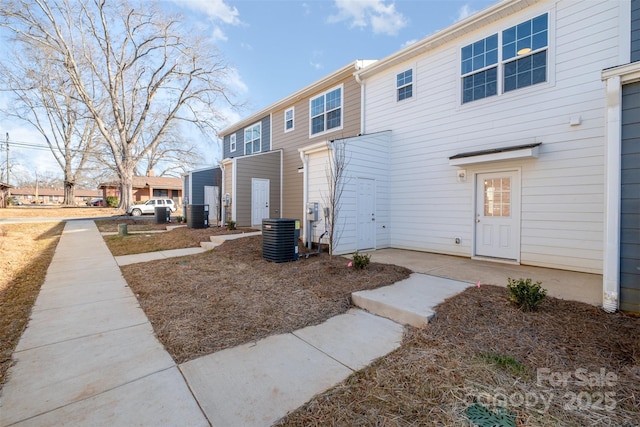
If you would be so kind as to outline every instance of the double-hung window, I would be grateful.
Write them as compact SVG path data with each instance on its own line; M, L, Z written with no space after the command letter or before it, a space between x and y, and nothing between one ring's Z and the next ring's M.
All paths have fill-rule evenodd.
M235 133L230 135L230 152L235 152L236 150L236 135Z
M462 104L533 85L547 81L548 21L548 13L539 16L463 47L461 53Z
M261 125L262 124L258 123L249 127L244 129L244 138L245 154L257 153L261 151Z
M294 109L293 107L286 110L285 109L284 120L284 131L286 132L290 131L294 129Z
M397 89L397 101L401 101L405 99L411 98L413 94L413 71L414 70L410 69L405 71L398 74L397 75L396 85Z
M342 127L342 87L338 87L330 90L310 100L310 134L313 135Z

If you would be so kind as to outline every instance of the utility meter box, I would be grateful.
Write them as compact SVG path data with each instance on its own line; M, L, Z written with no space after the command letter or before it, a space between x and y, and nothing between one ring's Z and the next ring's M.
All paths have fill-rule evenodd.
M317 202L308 202L307 205L307 220L310 221L318 221L319 217L319 203Z

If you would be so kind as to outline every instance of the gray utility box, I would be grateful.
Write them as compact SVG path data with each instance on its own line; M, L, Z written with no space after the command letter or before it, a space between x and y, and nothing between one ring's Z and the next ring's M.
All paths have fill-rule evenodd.
M201 228L208 228L209 212L209 205L187 205L187 210L186 214L187 222L187 227L190 228L200 229Z
M155 216L156 224L162 224L169 223L170 221L170 209L166 207L162 206L164 207L155 207Z
M299 255L298 246L298 242L300 235L300 221L295 219L278 218L276 219L262 219L263 258L267 260L279 263L298 260Z

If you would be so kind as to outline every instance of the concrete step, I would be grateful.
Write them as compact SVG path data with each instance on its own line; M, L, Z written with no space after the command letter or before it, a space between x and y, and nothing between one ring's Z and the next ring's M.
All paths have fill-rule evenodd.
M258 232L253 232L233 234L219 235L210 236L210 240L215 243L221 244L228 240L234 240L240 238L248 237L252 236L261 235L261 231L256 231Z
M435 307L446 299L455 295L473 284L424 274L414 273L406 279L391 285L376 289L356 292L351 295L353 304L372 313L392 320L398 323L421 328L425 327L433 316L435 311Z
M208 250L214 249L216 247L220 245L220 243L210 242L200 242L200 246L205 249Z

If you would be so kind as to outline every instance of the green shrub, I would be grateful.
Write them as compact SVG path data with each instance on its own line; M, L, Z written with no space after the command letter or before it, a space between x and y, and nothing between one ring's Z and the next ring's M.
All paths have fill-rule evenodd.
M535 311L542 302L546 296L546 290L541 287L541 282L537 282L533 284L530 278L525 279L521 278L517 280L509 278L507 288L510 294L510 300L523 310L528 311Z
M119 199L117 197L113 196L107 196L106 199L106 206L115 208L116 207L117 207L119 203Z
M183 217L181 216L176 216L176 222L178 223L182 223L183 221Z
M525 373L525 368L523 364L517 360L510 356L490 352L481 354L482 359L489 363L494 363L501 368L509 371L515 375L521 375Z
M236 222L231 220L227 220L226 222L228 230L235 230L236 228Z
M366 254L360 254L356 251L353 255L353 265L358 269L364 269L369 265L370 261L370 255Z

